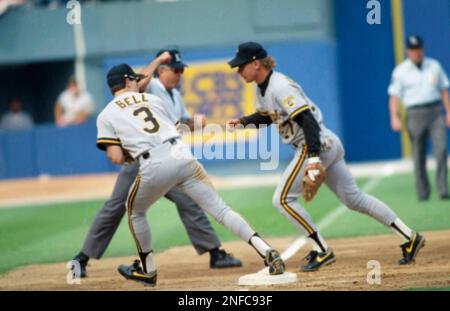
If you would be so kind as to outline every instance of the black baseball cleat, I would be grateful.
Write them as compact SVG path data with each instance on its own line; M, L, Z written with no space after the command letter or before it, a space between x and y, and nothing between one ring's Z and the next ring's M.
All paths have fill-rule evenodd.
M133 280L144 284L145 285L156 286L157 280L157 274L156 270L149 273L145 273L142 268L139 260L135 260L132 265L120 265L118 268L118 272L124 277L129 280Z
M399 260L399 265L404 265L409 264L415 261L415 257L416 257L419 251L425 244L425 238L419 234L420 233L415 232L413 237L410 241L405 243L400 246L402 250L403 256L403 258Z
M241 267L242 266L242 262L231 254L228 253L224 250L218 250L214 252L211 252L210 261L210 268L215 268L219 269L224 268Z
M285 265L280 255L277 250L271 249L266 251L265 260L265 265L269 267L269 274L272 275L276 275L283 274L285 271Z
M336 258L331 248L324 252L319 252L312 250L304 259L306 263L300 266L300 269L305 272L309 272L316 271L322 267L331 264L336 261Z
M80 273L79 277L82 278L88 277L87 276L87 268L86 268L88 263L89 257L82 252L80 252L73 260L78 262L79 264L80 269L79 273ZM74 265L72 265L71 270L75 272L76 266Z

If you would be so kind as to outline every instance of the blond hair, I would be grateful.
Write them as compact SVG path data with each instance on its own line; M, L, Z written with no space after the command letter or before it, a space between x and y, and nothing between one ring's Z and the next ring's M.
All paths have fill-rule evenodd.
M260 60L263 67L270 70L276 67L276 61L272 56L268 56Z

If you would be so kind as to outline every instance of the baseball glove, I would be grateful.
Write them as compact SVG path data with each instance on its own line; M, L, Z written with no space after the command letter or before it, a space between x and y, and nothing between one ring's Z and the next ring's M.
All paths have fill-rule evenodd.
M303 174L302 185L303 196L306 202L310 202L315 196L318 190L324 181L326 177L326 172L324 167L321 162L319 157L313 157L308 159L307 165L305 169Z

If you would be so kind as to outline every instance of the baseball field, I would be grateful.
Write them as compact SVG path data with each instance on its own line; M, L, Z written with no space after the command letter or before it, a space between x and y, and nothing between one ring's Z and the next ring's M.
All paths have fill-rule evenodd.
M2 183L2 201L11 203L0 207L0 290L218 290L234 290L243 289L237 283L240 276L259 271L263 266L262 261L247 244L237 240L232 234L212 220L213 225L223 242L225 249L243 261L244 267L224 270L209 270L209 255L198 256L190 245L186 232L172 203L163 198L149 210L148 218L151 225L158 268L158 286L154 288L145 287L137 283L124 280L115 270L120 263L130 263L135 257L135 246L124 219L103 259L90 261L87 278L81 280L81 284L67 285L67 263L79 250L93 218L107 196L114 182L114 175L63 178L52 180L28 180ZM338 260L334 264L314 273L299 273L297 267L308 251L306 245L287 261L287 270L298 274L298 283L265 287L243 287L247 289L294 290L337 290L450 289L450 204L434 196L427 202L418 202L413 194L414 180L410 172L358 178L358 183L362 188L386 202L412 227L425 235L427 241L415 264L401 267L396 263L401 256L400 239L382 225L367 217L344 208L326 187L322 187L316 199L306 207L335 251ZM261 176L260 180L266 180L265 184L244 187L227 183L227 179L239 181L239 176L226 179L212 178L227 203L244 216L256 230L282 251L289 247L302 234L270 205L276 178ZM367 265L371 259L380 262L381 284L367 284L367 275L370 270ZM36 194L46 193L47 201ZM34 197L37 203L33 205L28 197ZM98 199L90 199L97 192ZM15 204L7 198L16 198Z

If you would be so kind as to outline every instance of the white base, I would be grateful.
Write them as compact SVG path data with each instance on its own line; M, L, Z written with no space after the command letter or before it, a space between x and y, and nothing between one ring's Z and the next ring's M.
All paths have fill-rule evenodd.
M239 278L238 285L249 286L273 285L280 284L296 283L298 280L296 273L286 272L280 275L269 275L268 268L267 270L252 274L248 274L243 276Z

